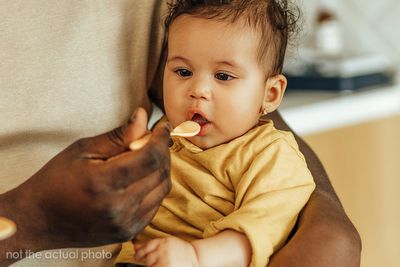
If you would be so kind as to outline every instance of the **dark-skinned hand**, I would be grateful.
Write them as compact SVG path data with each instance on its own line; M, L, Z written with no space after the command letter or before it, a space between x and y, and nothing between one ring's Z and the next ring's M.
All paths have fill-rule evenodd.
M0 214L11 219L17 223L17 234L0 243L0 259L4 260L4 252L22 249L37 251L47 249L69 247L88 247L125 241L131 239L151 221L162 200L169 192L171 185L169 177L170 160L168 147L170 128L168 124L160 124L154 129L151 140L140 150L130 151L128 147L130 142L139 138L146 133L147 115L143 109L138 109L127 124L110 132L94 137L81 139L71 145L52 159L27 181L18 187L0 196Z

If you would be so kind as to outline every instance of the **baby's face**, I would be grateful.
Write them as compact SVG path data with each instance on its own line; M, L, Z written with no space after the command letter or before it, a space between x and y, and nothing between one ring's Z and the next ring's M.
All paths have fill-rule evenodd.
M259 39L258 35L248 27L239 23L231 24L226 22L193 17L188 15L181 15L172 24L169 29L168 56L164 73L164 103L167 116L173 127L187 120L197 121L201 126L201 130L198 135L188 139L199 147L205 149L230 141L234 138L242 135L257 124L265 92L265 85L266 79L263 69L257 60Z

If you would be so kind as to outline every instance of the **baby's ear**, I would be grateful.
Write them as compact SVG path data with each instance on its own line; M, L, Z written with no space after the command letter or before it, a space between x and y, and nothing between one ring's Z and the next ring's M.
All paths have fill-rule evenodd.
M262 110L263 108L263 114L271 113L272 112L277 109L281 102L286 89L287 84L287 80L285 76L281 74L278 74L267 79L266 83L265 84L265 91L263 105Z

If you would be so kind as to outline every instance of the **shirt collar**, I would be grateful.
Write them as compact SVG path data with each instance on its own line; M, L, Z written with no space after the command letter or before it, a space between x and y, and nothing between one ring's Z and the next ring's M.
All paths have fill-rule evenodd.
M173 143L170 149L171 152L175 152L180 150L184 148L190 152L195 153L199 153L203 151L205 151L204 150L190 142L190 141L183 137L179 137L175 136L171 138Z

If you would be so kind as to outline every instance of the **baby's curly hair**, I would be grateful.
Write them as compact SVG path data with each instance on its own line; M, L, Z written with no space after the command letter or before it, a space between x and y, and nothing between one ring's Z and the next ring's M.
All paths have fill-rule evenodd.
M221 20L232 22L241 20L260 33L259 55L258 56L260 64L264 67L267 76L272 75L281 74L286 51L289 41L293 35L299 31L299 25L300 9L288 0L176 0L169 4L169 13L165 21L165 25L168 35L168 30L173 21L179 16L185 14L203 18Z

